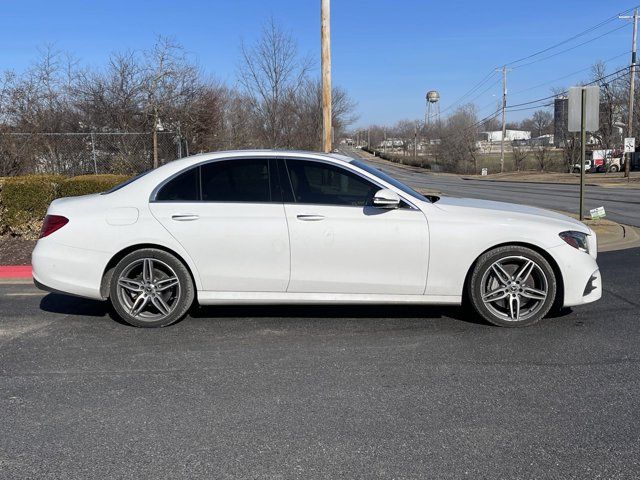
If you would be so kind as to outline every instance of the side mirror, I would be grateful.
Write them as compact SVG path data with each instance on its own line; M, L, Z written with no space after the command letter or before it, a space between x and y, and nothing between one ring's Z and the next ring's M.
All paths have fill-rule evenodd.
M373 204L375 207L387 209L395 209L399 207L401 199L397 193L389 189L381 189L374 194L373 200Z

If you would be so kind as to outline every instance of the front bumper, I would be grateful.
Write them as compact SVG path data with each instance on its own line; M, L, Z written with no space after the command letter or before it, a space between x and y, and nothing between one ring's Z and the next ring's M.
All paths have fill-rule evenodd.
M602 278L596 260L591 256L568 245L563 245L549 249L549 253L553 256L561 271L564 289L564 295L563 306L568 307L591 303L601 298L602 294Z
M38 241L32 255L32 271L35 285L43 290L60 292L95 299L102 299L100 288L103 272L110 258L108 253L64 245L56 242L52 239L46 238Z

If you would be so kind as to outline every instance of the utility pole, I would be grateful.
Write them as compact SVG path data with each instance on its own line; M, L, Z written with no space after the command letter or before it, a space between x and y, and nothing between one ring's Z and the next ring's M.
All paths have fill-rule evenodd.
M632 45L630 69L630 83L629 92L628 115L628 129L627 133L628 137L632 137L633 133L632 129L633 125L634 93L635 67L636 61L637 39L637 30L638 10L636 7L633 16L619 16L620 19L632 19L633 23ZM632 153L628 153L625 163L625 175L630 181L630 166Z
M504 170L504 145L506 133L506 110L507 88L507 69L504 65L501 70L502 72L502 112L502 132L500 150L500 172L502 173Z
M414 127L414 159L417 160L417 138L418 128L417 121Z
M332 149L332 114L331 109L332 105L331 92L331 67L330 44L330 0L321 0L321 60L322 82L323 127L323 151L328 154Z
M581 93L581 161L580 176L579 219L581 222L584 218L584 197L585 175L586 146L586 97L587 93L585 88L582 88Z
M159 164L158 157L158 140L157 136L158 124L158 115L157 110L154 106L153 126L152 137L153 159L153 167L154 169L158 168Z

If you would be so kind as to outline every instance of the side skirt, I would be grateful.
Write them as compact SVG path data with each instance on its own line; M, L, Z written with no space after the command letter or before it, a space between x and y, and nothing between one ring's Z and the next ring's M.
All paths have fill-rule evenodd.
M456 305L461 304L461 296L433 295L396 295L374 294L350 294L316 293L270 292L226 292L198 291L197 296L198 302L203 305L232 304L321 304L325 303L344 304L423 304Z

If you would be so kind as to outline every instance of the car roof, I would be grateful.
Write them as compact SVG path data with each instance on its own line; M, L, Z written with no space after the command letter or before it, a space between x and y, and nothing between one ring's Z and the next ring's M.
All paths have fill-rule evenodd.
M337 153L327 153L311 151L297 150L273 149L248 149L244 150L237 150L217 151L198 154L171 162L196 163L209 160L220 159L232 159L241 157L252 156L283 157L300 157L321 159L326 158L343 162L350 163L353 159L350 157Z
M150 171L135 184L139 188L154 188L161 181L183 170L193 166L211 161L240 159L250 157L285 158L298 158L322 160L327 160L338 163L350 163L354 160L349 157L335 153L327 153L297 150L261 149L253 149L249 150L240 150L218 151L198 154L167 162L159 167Z

